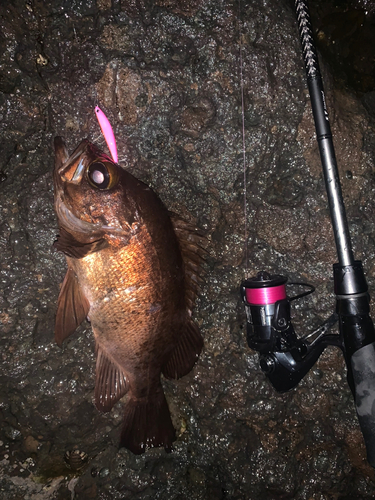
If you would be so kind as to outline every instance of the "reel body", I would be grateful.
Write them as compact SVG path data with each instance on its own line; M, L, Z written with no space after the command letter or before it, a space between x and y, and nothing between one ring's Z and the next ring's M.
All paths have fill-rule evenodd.
M244 301L247 320L247 341L250 348L260 353L260 366L276 390L282 393L294 388L313 366L327 345L335 345L342 348L342 343L339 336L326 333L336 322L338 318L336 314L332 315L323 325L309 335L301 338L297 338L291 319L291 302L313 292L314 286L303 283L290 283L294 285L308 287L309 290L288 299L286 291L287 278L280 275L270 275L265 271L257 273L257 276L243 281L241 285L241 295ZM316 337L312 342L307 341L308 337Z

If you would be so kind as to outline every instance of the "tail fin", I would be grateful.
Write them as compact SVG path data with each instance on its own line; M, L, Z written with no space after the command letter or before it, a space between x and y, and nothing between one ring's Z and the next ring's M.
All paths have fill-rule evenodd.
M175 430L172 423L169 409L161 385L155 392L147 398L137 399L132 395L126 405L121 438L120 447L126 447L135 454L139 454L144 453L147 448L164 446L167 453L171 451L172 442L175 440Z

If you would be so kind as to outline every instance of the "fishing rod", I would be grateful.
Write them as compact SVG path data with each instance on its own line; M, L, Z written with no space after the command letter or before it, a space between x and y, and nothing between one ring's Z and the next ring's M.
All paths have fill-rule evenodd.
M323 86L312 30L312 26L307 1L295 0L295 7L309 92L325 182L338 260L333 266L334 290L336 297L336 311L318 329L302 337L297 337L291 322L289 303L314 291L314 286L303 283L289 283L290 286L308 287L307 291L291 297L286 293L287 278L280 275L271 275L263 271L252 278L246 278L241 285L241 295L244 302L247 319L247 339L249 347L260 352L260 366L278 392L285 392L295 387L308 372L328 345L333 345L342 349L347 368L347 380L353 395L359 422L366 446L368 462L375 468L375 332L370 313L368 288L361 261L354 259L346 213L341 188ZM339 334L327 333L338 320Z

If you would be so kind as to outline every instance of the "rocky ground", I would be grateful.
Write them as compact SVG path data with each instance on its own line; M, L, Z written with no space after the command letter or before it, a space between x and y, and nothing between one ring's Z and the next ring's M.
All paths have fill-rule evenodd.
M245 272L241 96L239 72L239 46L242 38L246 144L248 255L250 275L262 269L315 284L316 293L293 306L293 320L300 335L318 326L334 309L332 265L336 258L292 2L276 0L210 1L193 0L121 1L12 0L0 5L0 274L1 282L0 305L0 499L57 499L191 499L342 500L375 498L374 470L366 463L365 450L346 376L342 353L336 348L329 348L296 390L279 396L259 369L258 355L247 347L244 312L238 289ZM57 295L66 269L64 257L50 249L57 231L52 192L53 136L64 135L71 152L85 136L105 148L93 110L98 103L114 125L121 165L154 188L169 208L206 230L209 237L206 282L195 313L205 339L205 348L194 370L180 381L163 381L178 437L171 455L157 448L137 457L118 447L123 405L120 401L109 414L99 414L93 403L94 373L94 345L88 322L60 349L53 340ZM322 54L322 70L355 256L362 259L372 294L375 290L374 213L375 91L373 62L365 62L374 42L374 13L370 4L357 1L337 8L334 2L312 2L313 17Z

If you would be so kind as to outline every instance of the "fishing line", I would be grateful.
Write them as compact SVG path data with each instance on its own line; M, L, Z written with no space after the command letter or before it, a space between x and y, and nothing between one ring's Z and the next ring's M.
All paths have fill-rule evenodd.
M239 0L239 13L238 17L239 35L239 47L240 69L240 78L241 100L242 126L242 145L243 167L243 195L244 199L243 203L244 221L244 234L245 256L245 279L249 278L248 277L248 263L247 226L247 187L246 164L245 124L244 101L244 92L243 69L242 46L242 35L241 12L241 1Z

